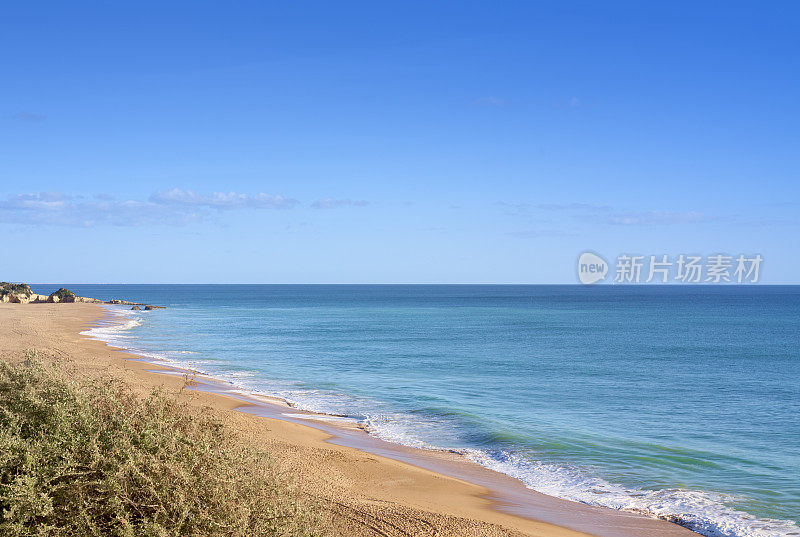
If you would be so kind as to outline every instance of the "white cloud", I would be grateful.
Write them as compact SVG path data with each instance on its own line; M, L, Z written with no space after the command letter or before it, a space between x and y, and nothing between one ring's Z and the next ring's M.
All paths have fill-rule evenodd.
M720 219L697 212L653 211L646 211L648 212L626 213L611 215L606 219L606 223L625 226L650 225L679 224L704 223L714 222Z
M12 119L20 121L29 122L40 122L46 119L46 115L30 112L22 111L16 113L11 116Z
M538 209L557 211L576 211L599 212L606 212L612 210L612 206L602 205L598 205L583 203L570 203L568 204L540 204L536 206Z
M315 201L311 206L316 209L326 209L349 206L356 206L360 207L367 206L369 203L363 200L339 199L325 198Z
M299 201L278 195L271 195L260 193L254 195L232 192L216 192L209 195L198 194L193 191L175 188L167 191L158 191L150 196L149 200L154 203L161 204L173 204L213 208L223 210L245 208L289 208L295 206Z
M64 226L89 227L100 225L135 226L151 224L166 225L181 225L205 219L212 215L209 209L228 210L247 208L277 209L294 207L298 202L292 199L264 194L248 195L231 192L202 195L178 189L155 192L147 201L129 200L116 201L113 196L97 195L94 200L88 201L82 197L74 198L63 193L49 192L10 195L0 202L0 222L34 225L38 224Z
M497 202L497 205L502 208L507 215L531 218L537 216L541 217L545 213L561 214L575 220L582 221L590 221L595 223L622 226L645 226L675 224L693 224L717 222L724 220L732 222L738 221L738 217L732 216L725 217L709 215L694 211L671 211L665 210L631 211L623 210L607 205L598 205L578 202L568 203L542 203L538 204ZM546 221L552 220L548 217Z

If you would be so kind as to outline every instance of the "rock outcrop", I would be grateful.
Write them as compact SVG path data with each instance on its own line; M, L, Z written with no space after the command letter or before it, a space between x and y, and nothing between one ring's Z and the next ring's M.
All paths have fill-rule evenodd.
M48 302L55 303L61 302L72 303L76 302L76 295L71 291L65 288L60 288L55 292L48 296Z
M86 303L105 304L106 302L102 300L93 298L76 296L75 298L75 302Z
M19 303L23 304L32 303L86 303L103 304L130 305L139 310L139 306L145 306L145 310L156 309L165 309L161 306L153 306L142 303L131 302L122 300L116 300L104 301L96 298L82 297L76 295L71 291L65 288L61 288L50 295L41 295L33 292L28 284L3 282L0 282L0 302L7 303Z
M0 282L0 302L9 303L26 303L47 301L47 296L34 293L33 292L28 284L18 284L6 282Z
M133 306L132 305L131 310L139 311L140 309L140 307L138 306Z

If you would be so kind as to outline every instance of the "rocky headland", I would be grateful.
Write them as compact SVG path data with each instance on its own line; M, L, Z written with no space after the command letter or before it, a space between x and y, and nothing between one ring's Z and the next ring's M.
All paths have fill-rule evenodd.
M18 283L0 282L0 302L5 303L18 303L22 304L35 303L87 303L117 305L128 305L136 307L144 306L143 310L164 309L164 306L155 306L142 303L133 302L122 300L114 300L104 301L99 299L79 296L65 288L61 288L49 295L45 295L34 293L28 284Z

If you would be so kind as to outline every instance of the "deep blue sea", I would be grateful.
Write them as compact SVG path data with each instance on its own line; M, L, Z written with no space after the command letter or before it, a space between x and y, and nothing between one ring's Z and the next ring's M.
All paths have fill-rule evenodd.
M352 417L381 438L412 446L458 449L480 464L519 478L531 488L552 495L586 503L676 517L704 535L745 536L785 536L800 533L800 286L607 286L201 285L68 285L81 296L132 300L167 306L166 310L135 313L126 308L111 308L126 321L122 328L92 330L95 336L158 361L186 366L234 383L250 391L283 397L301 408ZM33 290L48 293L61 286L38 285Z

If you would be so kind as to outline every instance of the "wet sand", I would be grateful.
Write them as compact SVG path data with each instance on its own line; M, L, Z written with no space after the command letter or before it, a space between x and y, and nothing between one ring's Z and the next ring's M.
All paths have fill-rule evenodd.
M187 372L151 364L136 356L83 336L79 332L104 323L114 322L103 307L90 304L0 304L0 359L12 361L22 360L25 349L36 349L43 358L62 362L72 374L95 378L116 378L124 381L136 392L146 394L157 386L218 416L242 440L270 452L278 468L296 484L298 492L311 498L322 509L335 535L392 536L462 535L467 536L522 535L549 537L592 535L602 537L631 536L689 536L698 534L666 521L561 500L528 490L520 481L471 463L457 453L412 449L381 441L348 422L291 408L281 401L251 396L226 383L198 375L187 386Z

